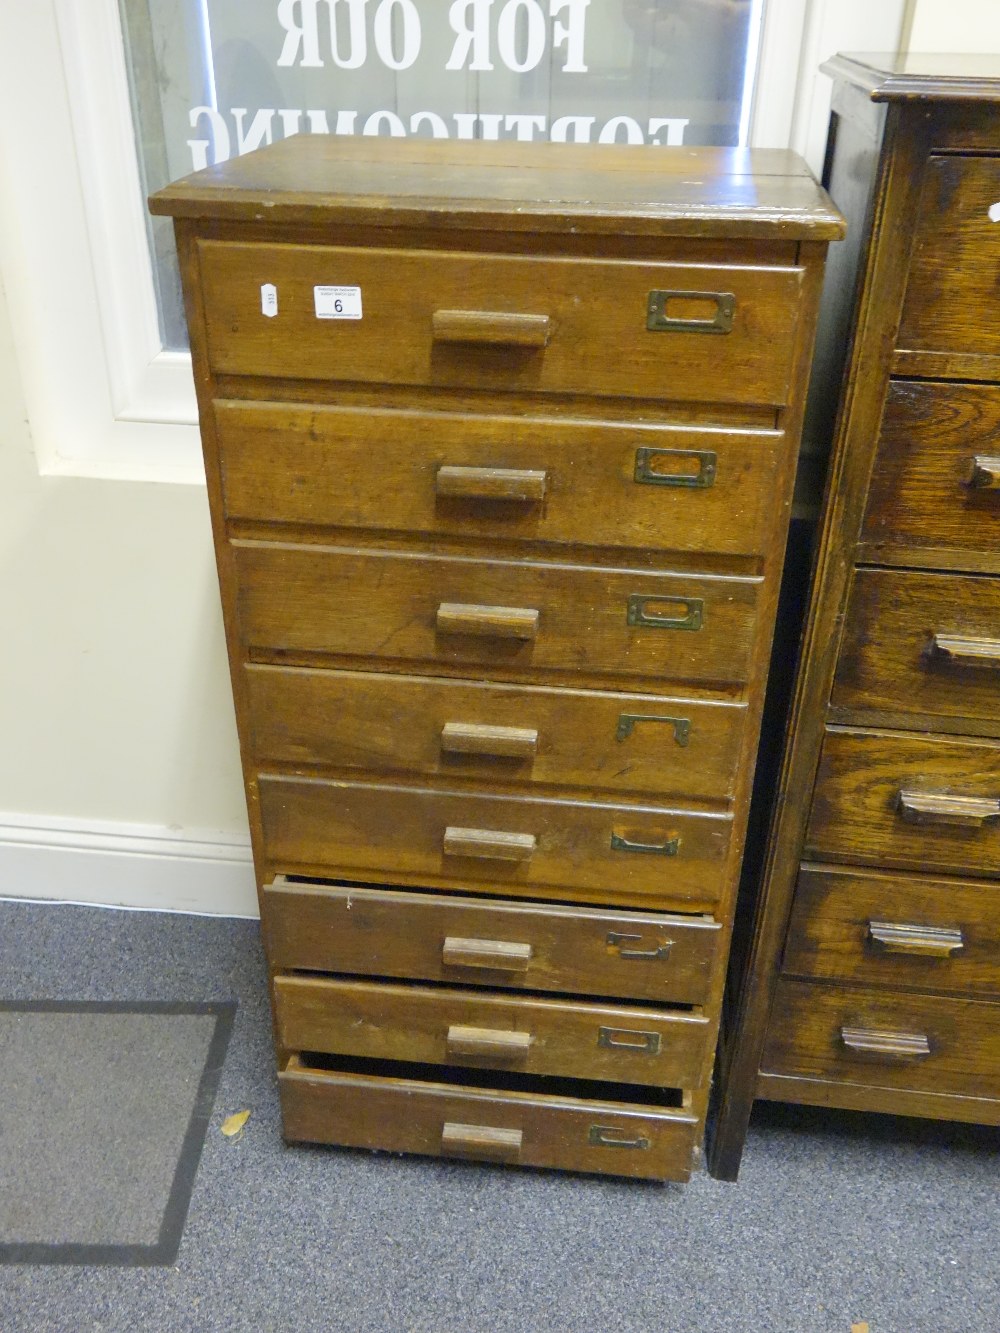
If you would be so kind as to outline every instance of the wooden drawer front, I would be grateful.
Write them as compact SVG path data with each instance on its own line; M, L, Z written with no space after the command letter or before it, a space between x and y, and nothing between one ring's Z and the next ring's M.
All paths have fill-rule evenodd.
M542 1094L530 1094L306 1068L294 1056L278 1075L285 1138L435 1156L457 1156L514 1164L635 1177L686 1180L690 1174L697 1125L694 1117L684 1112Z
M720 925L709 918L608 911L355 887L291 882L280 877L263 890L263 927L269 960L277 968L383 976L512 989L630 997L635 1000L701 1005L708 997L721 935Z
M275 1010L280 1044L286 1049L440 1065L454 1065L683 1088L696 1086L702 1082L710 1023L703 1016L508 996L502 994L342 980L276 976L274 983Z
M376 530L736 555L760 555L767 549L772 523L775 478L785 451L781 431L599 424L541 419L221 401L214 404L227 513L233 518Z
M867 874L803 867L799 876L783 961L785 973L880 986L895 986L987 996L1000 994L1000 884Z
M434 886L488 885L491 890L523 895L545 893L590 902L715 903L725 888L731 825L730 817L650 808L420 790L261 774L259 788L266 857L280 869L363 877L382 874L401 882L422 882Z
M979 719L1000 732L1000 579L993 578L859 569L855 573L832 698L834 708L926 715L930 717Z
M678 264L226 242L201 240L198 247L208 332L208 356L213 372L295 378L561 392L715 402L782 404L787 400L802 272L799 268ZM317 318L316 286L360 287L361 318ZM667 317L686 324L668 331L647 330L651 292L678 292L667 304ZM278 317L262 315L262 283L277 287Z
M367 660L430 662L487 668L489 673L561 671L575 676L641 676L661 681L743 682L748 676L759 581L688 575L664 575L548 565L238 542L235 548L239 579L239 612L244 639L249 648L350 656Z
M1000 877L1000 745L993 742L965 742L831 730L825 736L806 841L808 859L861 862L879 866L934 872L964 871L993 878Z
M781 978L778 985L760 1069L764 1073L837 1080L917 1091L994 1098L1000 1094L1000 1008L988 1003L912 994L870 991Z
M890 385L870 487L861 541L861 558L875 562L887 558L900 563L908 557L921 562L1000 572L1000 387L976 384L967 385L897 381Z
M708 703L651 695L616 694L259 665L246 667L254 752L259 760L334 766L377 774L408 773L437 778L478 778L490 783L519 782L642 795L675 795L682 798L727 798L732 797L746 709L744 704Z
M989 210L1000 198L1000 159L935 155L928 160L897 345L901 349L959 355L963 361L961 374L971 374L971 358L980 358L982 375L995 375L1000 367L1000 327L991 314L996 295L995 276L1000 267L1000 227L990 219ZM949 374L949 366L943 363L939 373Z

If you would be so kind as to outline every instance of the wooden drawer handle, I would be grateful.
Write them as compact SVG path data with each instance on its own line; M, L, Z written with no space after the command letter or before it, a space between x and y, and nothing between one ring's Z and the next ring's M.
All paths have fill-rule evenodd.
M982 669L1000 670L1000 640L983 638L976 638L936 633L932 637L931 655L949 665Z
M446 1047L448 1055L512 1059L525 1058L533 1041L532 1034L526 1032L485 1029L451 1024L447 1030Z
M436 310L432 316L432 328L434 340L441 342L502 345L530 348L544 348L549 341L551 320L548 315L508 312L472 310Z
M539 502L547 495L548 472L536 470L444 465L438 468L435 479L435 488L438 496L450 498Z
M444 965L496 971L527 972L533 954L532 946L526 943L490 940L474 938L446 937L443 944L442 961Z
M537 838L532 834L448 826L445 831L443 841L443 851L447 855L516 862L527 862L536 850Z
M1000 798L961 796L937 792L919 792L900 790L898 797L898 813L903 820L910 823L970 828L981 828L989 821L1000 818Z
M968 483L973 489L1000 490L1000 456L977 455L973 457Z
M530 759L536 755L539 734L536 729L457 722L446 722L442 728L440 744L442 751L449 753L493 756L505 758Z
M841 1039L845 1047L853 1053L868 1055L889 1059L919 1059L930 1055L930 1042L927 1034L842 1026L840 1030Z
M879 952L941 958L949 957L963 949L964 941L962 930L954 928L943 928L872 920L868 922L867 942Z
M469 604L441 603L436 614L436 628L438 633L479 636L523 640L534 640L538 631L539 613L537 609Z
M447 1122L443 1125L441 1143L442 1151L447 1154L505 1161L516 1161L519 1157L522 1144L522 1130Z

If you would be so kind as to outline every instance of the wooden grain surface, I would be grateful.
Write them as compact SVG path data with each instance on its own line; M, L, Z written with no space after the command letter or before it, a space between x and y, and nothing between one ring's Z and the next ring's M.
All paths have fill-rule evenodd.
M917 213L913 255L897 340L900 350L921 351L985 358L978 376L1000 377L1000 332L988 313L995 298L995 274L1000 264L1000 228L989 216L989 209L1000 200L1000 186L995 157L931 155L926 167L923 189Z
M903 718L908 714L932 718L975 719L982 725L977 729L1000 735L1000 670L958 665L933 649L935 634L1000 641L1000 579L929 572L859 569L854 576L831 703L838 710L878 712Z
M600 568L402 553L373 549L310 547L240 541L233 545L240 582L238 600L243 639L248 649L336 655L372 664L441 663L467 668L486 668L491 676L544 676L555 671L570 672L577 680L640 677L655 679L661 688L668 681L743 682L749 672L760 580L623 571ZM540 612L537 639L529 641L436 633L437 610L442 603L533 608ZM648 613L669 618L685 618L693 599L702 602L702 626L697 631L627 624L629 597L649 597Z
M806 865L800 872L782 965L785 974L885 987L907 988L980 997L1000 996L1000 886L995 883L851 871ZM869 927L872 920L961 931L962 948L948 956L886 951L871 940Z
M422 883L432 886L475 887L521 896L546 896L591 903L657 906L716 903L725 888L732 820L728 815L528 797L493 796L262 774L259 786L266 852L271 864L282 870ZM448 828L473 829L535 838L531 857L520 861L444 853L444 840ZM677 845L676 855L613 849L613 837L652 847Z
M502 986L507 990L577 993L665 1003L703 1004L719 964L722 932L719 923L707 917L625 912L345 885L293 882L280 877L263 889L262 929L271 963L278 968L403 978L463 985ZM528 965L522 970L495 970L446 963L443 942L449 938L495 941L529 948Z
M209 360L214 373L397 384L454 386L720 402L785 403L787 396L803 272L800 267L708 266L410 251L202 240L200 262L207 319ZM465 345L433 338L433 316L441 309L547 316L553 330L546 346ZM646 324L649 293L661 289L692 293L731 293L737 299L731 332L710 336L700 331L649 332ZM360 287L361 319L316 318L314 286ZM261 313L261 285L276 286L280 313L273 319ZM691 318L705 319L705 301Z
M852 1081L764 1074L759 1075L755 1086L758 1098L810 1105L900 1116L920 1117L985 1125L1000 1125L1000 1100L979 1096L964 1096L879 1086L869 1072L861 1075L868 1081Z
M805 857L921 871L966 873L1000 879L1000 816L986 820L981 827L911 822L903 818L898 804L901 791L1000 799L1000 746L996 742L945 740L932 737L829 729L825 738L805 843Z
M448 781L468 780L497 789L537 786L578 788L593 792L672 795L723 800L732 797L746 713L744 704L698 702L675 696L643 695L431 679L417 676L301 669L251 664L245 668L254 750L259 760L363 771L378 775L409 774ZM528 758L502 757L484 741L481 754L446 750L442 735L450 723L537 731L537 739Z
M639 147L626 146L448 142L300 135L245 158L235 158L165 188L149 201L152 213L261 221L261 194L267 198L267 219L271 224L292 225L337 216L365 225L475 227L504 231L664 236L750 236L831 240L843 236L844 222L797 155L784 150Z
M989 1098L1000 1098L1000 1008L988 1003L919 994L875 991L781 978L779 982L761 1066L762 1073L852 1081L866 1081L885 1087ZM872 1031L890 1031L927 1036L931 1053L922 1059L857 1054L846 1047L840 1033L844 1025Z
M1000 573L1000 489L974 488L970 483L975 457L1000 451L1000 386L983 384L950 384L895 381L890 386L881 427L859 547L859 560L874 563L910 564Z
M285 1139L443 1156L442 1132L446 1123L519 1131L522 1139L515 1159L518 1164L642 1178L688 1179L695 1142L695 1119L688 1113L560 1096L450 1086L442 1083L309 1069L293 1057L278 1074ZM633 1148L591 1142L591 1131L604 1129L612 1137L641 1145ZM486 1150L477 1155L492 1160L496 1156Z
M277 976L274 980L275 1015L281 1042L286 1049L443 1065L448 1064L679 1088L691 1087L701 1079L710 1024L704 1016L627 1007L541 999L503 993L296 976ZM521 1034L525 1041L502 1052L500 1040L489 1054L462 1053L448 1035L456 1028L477 1029L486 1035Z
M765 551L775 502L774 473L786 444L781 431L755 431L489 414L395 411L223 400L215 404L227 514L232 518L352 529L450 535L494 540L758 556ZM545 473L544 499L538 501L450 498L437 493L438 469L457 466L532 470ZM712 466L711 485L697 487L636 482L640 450L653 477L695 478Z

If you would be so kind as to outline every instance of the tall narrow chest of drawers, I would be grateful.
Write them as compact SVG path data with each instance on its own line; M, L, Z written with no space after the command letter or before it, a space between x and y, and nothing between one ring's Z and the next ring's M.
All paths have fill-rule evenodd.
M177 183L153 198L153 210L174 215L190 327L209 492L271 982L285 1137L636 1176L685 1179L700 1145L822 267L842 220L799 162L787 154L304 138L287 141Z
M836 81L828 160L831 190L849 213L860 253L857 299L801 667L750 966L739 999L715 1151L718 1172L734 1175L752 1097L1000 1124L1000 373L1000 58L918 57L900 63L840 57L827 68Z

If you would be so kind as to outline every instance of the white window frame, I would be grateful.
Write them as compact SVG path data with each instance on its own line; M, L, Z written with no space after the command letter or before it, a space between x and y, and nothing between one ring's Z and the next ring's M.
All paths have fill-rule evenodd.
M190 483L203 482L189 355L162 351L116 0L35 0L0 6L0 273L6 292L40 473ZM829 101L829 84L814 74L821 60L837 49L894 49L902 29L907 0L886 0L876 8L867 0L763 0L765 7L750 138L758 146L793 146L819 167Z

